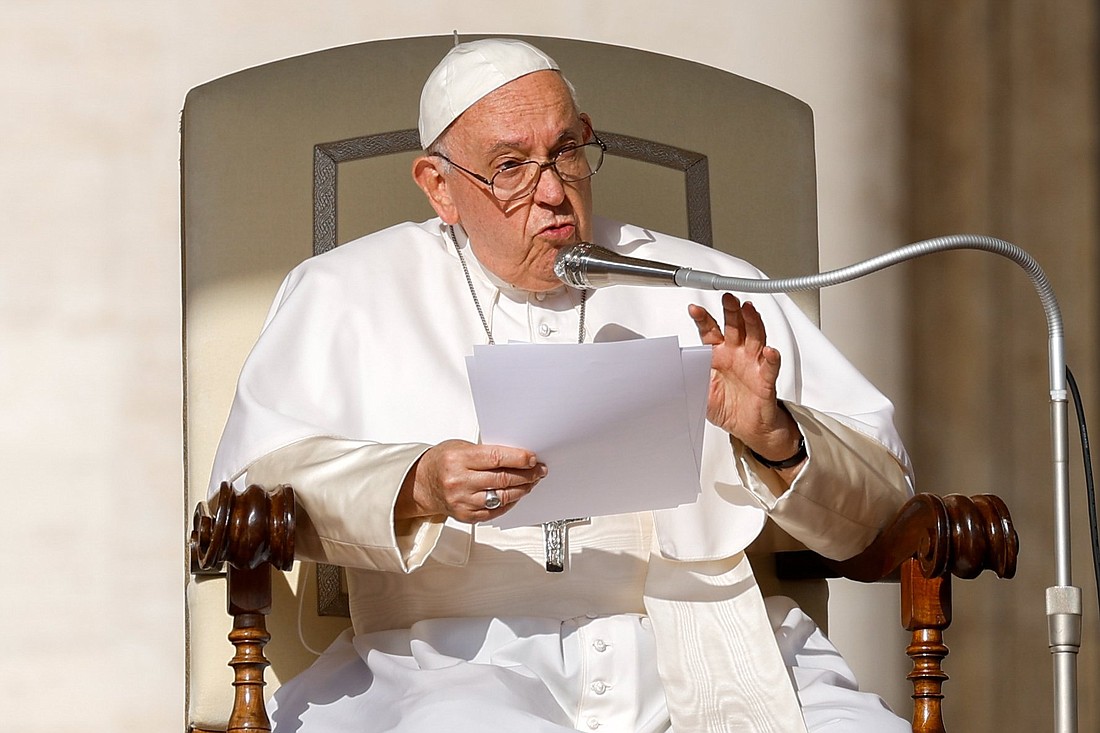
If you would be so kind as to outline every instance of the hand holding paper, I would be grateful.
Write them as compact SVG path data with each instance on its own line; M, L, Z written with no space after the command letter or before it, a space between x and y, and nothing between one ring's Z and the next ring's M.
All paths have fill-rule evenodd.
M681 349L675 337L609 343L476 346L467 366L483 443L515 446L534 451L549 470L548 475L510 511L492 522L505 529L570 517L603 515L667 508L694 501L699 491L699 471L711 355L709 346Z

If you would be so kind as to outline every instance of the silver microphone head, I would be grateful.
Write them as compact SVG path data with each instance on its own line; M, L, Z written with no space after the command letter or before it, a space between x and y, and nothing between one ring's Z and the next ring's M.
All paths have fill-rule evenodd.
M582 242L562 250L555 259L554 274L565 284L578 289L589 289L614 285L639 285L676 286L675 275L681 268L663 263L621 255L598 245L586 242Z
M588 242L582 242L560 251L556 258L554 268L555 275L565 284L576 289L588 289L594 287L588 282L585 271L589 256L595 250L602 250L603 248Z

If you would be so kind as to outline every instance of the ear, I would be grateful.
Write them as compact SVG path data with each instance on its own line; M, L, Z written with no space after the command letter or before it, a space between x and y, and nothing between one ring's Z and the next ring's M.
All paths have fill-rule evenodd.
M585 143L590 142L594 139L594 127L590 117L587 113L580 113L579 117L586 126L586 135L584 141Z
M433 156L420 156L413 162L412 175L414 180L424 193L432 207L444 223L452 224L458 223L458 212L448 188L448 184L443 174L441 160Z

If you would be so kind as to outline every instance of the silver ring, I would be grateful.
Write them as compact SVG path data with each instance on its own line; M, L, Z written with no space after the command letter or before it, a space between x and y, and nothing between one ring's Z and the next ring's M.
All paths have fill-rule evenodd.
M500 507L502 503L502 500L496 490L490 489L485 492L485 508L489 510L494 510Z

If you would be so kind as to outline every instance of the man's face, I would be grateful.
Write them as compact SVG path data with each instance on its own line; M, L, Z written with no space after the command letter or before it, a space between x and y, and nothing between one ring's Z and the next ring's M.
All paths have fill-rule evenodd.
M487 187L454 168L446 174L447 190L452 199L457 219L469 235L476 256L489 270L509 284L531 291L547 291L562 285L553 272L554 260L562 248L591 238L591 179L564 185L552 168L544 169L534 192L515 201L500 202ZM559 73L542 70L519 78L488 94L463 113L446 134L447 155L457 163L490 179L497 171L513 162L550 160L562 147L588 142L592 136L586 117L578 114L570 94Z

